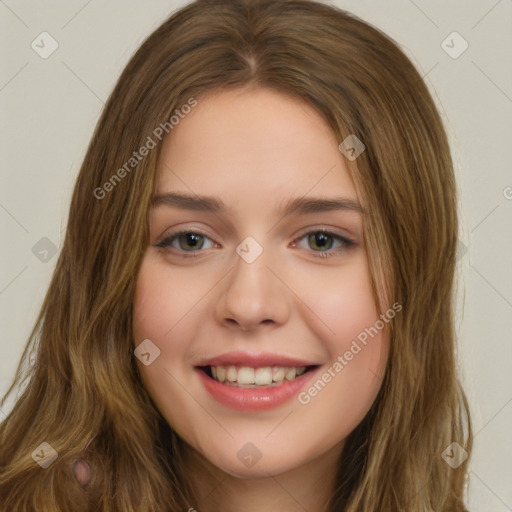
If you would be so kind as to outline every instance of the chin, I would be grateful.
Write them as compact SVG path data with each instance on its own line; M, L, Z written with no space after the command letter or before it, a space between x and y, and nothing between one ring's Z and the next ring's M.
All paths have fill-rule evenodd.
M245 452L238 448L234 457L226 452L211 454L207 457L208 462L223 472L240 479L252 479L267 478L271 475L273 476L288 472L299 467L307 462L306 460L299 460L294 458L293 452L298 453L297 450L287 450L287 452L274 452L270 455L261 454L259 459L250 460L244 461L244 454L250 450Z
M276 461L275 465L271 461L267 461L264 465L261 461L252 467L245 467L237 460L235 461L227 461L221 465L217 460L217 468L232 476L242 480L268 478L270 475L275 476L286 472L295 468L295 465L288 466Z

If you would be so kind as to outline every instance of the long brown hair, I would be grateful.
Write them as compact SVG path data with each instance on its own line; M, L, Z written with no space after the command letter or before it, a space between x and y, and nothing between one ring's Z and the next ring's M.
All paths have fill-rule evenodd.
M89 146L74 189L65 239L44 303L7 396L25 379L29 382L0 428L0 497L5 511L60 510L184 511L198 500L183 471L180 440L164 421L142 385L133 356L132 299L138 271L148 240L148 207L155 188L159 145L138 162L127 163L161 125L170 133L172 113L206 95L220 89L264 87L303 99L322 115L340 142L352 134L362 141L367 149L354 161L348 161L365 212L365 239L376 301L380 306L391 299L404 307L392 322L390 358L380 393L364 421L350 434L344 448L329 511L466 512L463 500L468 459L453 469L441 455L453 441L471 453L472 433L467 401L456 374L453 293L457 243L456 188L447 138L439 115L421 76L395 42L374 27L337 8L306 0L198 0L179 10L150 35L128 63L107 102ZM92 467L93 479L87 490L79 487L70 470L77 457L84 457ZM30 454L45 441L59 454L50 466L42 470ZM35 354L34 365L28 363L31 352Z

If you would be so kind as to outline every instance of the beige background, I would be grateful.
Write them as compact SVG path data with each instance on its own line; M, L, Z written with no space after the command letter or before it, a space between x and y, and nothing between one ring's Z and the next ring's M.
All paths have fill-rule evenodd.
M331 2L362 17L397 40L424 75L445 118L451 139L460 187L461 242L458 331L460 338L459 360L464 383L471 402L476 435L468 502L471 511L512 511L512 444L508 438L512 428L512 379L511 364L512 272L509 255L512 251L512 181L510 147L512 107L512 0L387 0L340 0ZM144 38L184 1L72 0L38 2L6 0L0 2L1 73L0 77L1 153L0 223L2 246L0 273L0 306L2 326L0 345L0 393L7 389L27 337L38 312L57 258L53 253L61 244L72 187L95 124L121 69ZM58 42L58 49L45 60L32 49L31 44L45 30ZM455 59L447 54L441 44L455 30L470 44L467 50ZM452 53L460 50L464 41L451 37L447 41ZM0 413L0 419L10 410L10 403Z

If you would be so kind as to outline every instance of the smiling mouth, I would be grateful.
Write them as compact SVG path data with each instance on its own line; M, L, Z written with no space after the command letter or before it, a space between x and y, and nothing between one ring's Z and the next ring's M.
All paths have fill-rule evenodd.
M293 366L272 366L258 367L236 366L233 365L225 366L203 366L197 367L202 371L210 378L222 384L230 386L245 388L265 388L279 386L293 381L317 367L316 365L295 367Z

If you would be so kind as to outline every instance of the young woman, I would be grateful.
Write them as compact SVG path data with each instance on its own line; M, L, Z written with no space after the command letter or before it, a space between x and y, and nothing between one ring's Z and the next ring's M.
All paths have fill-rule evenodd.
M429 92L415 68L393 41L376 29L340 9L305 0L197 0L173 15L144 42L123 71L98 124L74 188L66 236L49 289L10 392L26 378L29 382L0 429L0 495L4 510L206 511L264 510L453 512L466 510L463 499L472 437L467 402L456 375L453 298L457 238L456 189L447 137ZM32 349L36 353L34 365L25 369Z

